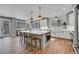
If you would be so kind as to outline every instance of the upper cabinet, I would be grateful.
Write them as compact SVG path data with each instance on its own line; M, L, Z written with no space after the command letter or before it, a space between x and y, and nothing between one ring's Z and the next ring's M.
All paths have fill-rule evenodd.
M43 19L41 20L40 21L40 28L42 29L45 28L43 29L47 28L46 29L48 28L48 24L47 19Z
M16 22L16 27L19 28L20 28L20 22Z
M24 20L20 20L16 19L16 29L19 30L25 30L26 26L25 28L26 22Z
M40 25L38 20L34 21L31 21L31 27L32 29L39 28L40 28Z
M49 21L48 20L50 19L44 18L46 19L41 19L37 20L29 21L31 25L30 28L33 29L45 29L49 28Z

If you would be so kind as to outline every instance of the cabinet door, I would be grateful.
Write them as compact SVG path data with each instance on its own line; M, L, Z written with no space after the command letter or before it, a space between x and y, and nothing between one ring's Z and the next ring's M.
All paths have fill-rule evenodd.
M40 20L40 28L43 29L47 29L48 28L48 24L47 19L42 19L44 20Z
M39 21L31 21L31 28L35 29L36 28L40 28L40 26Z
M20 24L20 22L16 22L16 27L17 29L21 27Z
M4 17L1 21L1 27L2 27L1 31L1 35L4 36L10 36L11 34L11 20L9 19L5 19Z

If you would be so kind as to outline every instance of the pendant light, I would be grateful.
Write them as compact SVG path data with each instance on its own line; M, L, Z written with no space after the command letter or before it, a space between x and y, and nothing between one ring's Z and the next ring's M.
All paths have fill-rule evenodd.
M41 7L39 5L39 16L36 18L41 19L42 19L41 12Z
M33 11L31 11L30 14L30 19L26 22L29 23L30 23L31 20L32 23L33 18L32 13L33 15Z
M31 16L30 20L33 20L33 14L32 16L33 12L32 10L31 12Z

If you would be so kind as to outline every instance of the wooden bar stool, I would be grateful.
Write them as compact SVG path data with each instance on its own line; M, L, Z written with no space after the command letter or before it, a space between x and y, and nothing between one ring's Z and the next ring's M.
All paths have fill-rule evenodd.
M26 33L24 33L24 46L25 44L27 48L30 46L31 40L30 34Z
M36 36L37 35L31 34L31 42L30 46L31 44L31 49L32 51L38 49L36 50L41 49L41 39ZM39 46L38 44L39 42Z
M31 42L31 38L29 33L21 32L20 33L20 38L19 43L23 46L27 48L30 47Z

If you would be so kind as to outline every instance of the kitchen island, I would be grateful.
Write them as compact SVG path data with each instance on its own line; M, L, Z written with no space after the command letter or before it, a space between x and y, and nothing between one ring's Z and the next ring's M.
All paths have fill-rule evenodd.
M37 37L41 39L41 47L42 49L45 48L45 47L47 43L47 42L50 38L47 37L50 36L51 36L51 31L41 30L29 30L25 31L20 31L23 33L29 34L33 34L37 36Z

